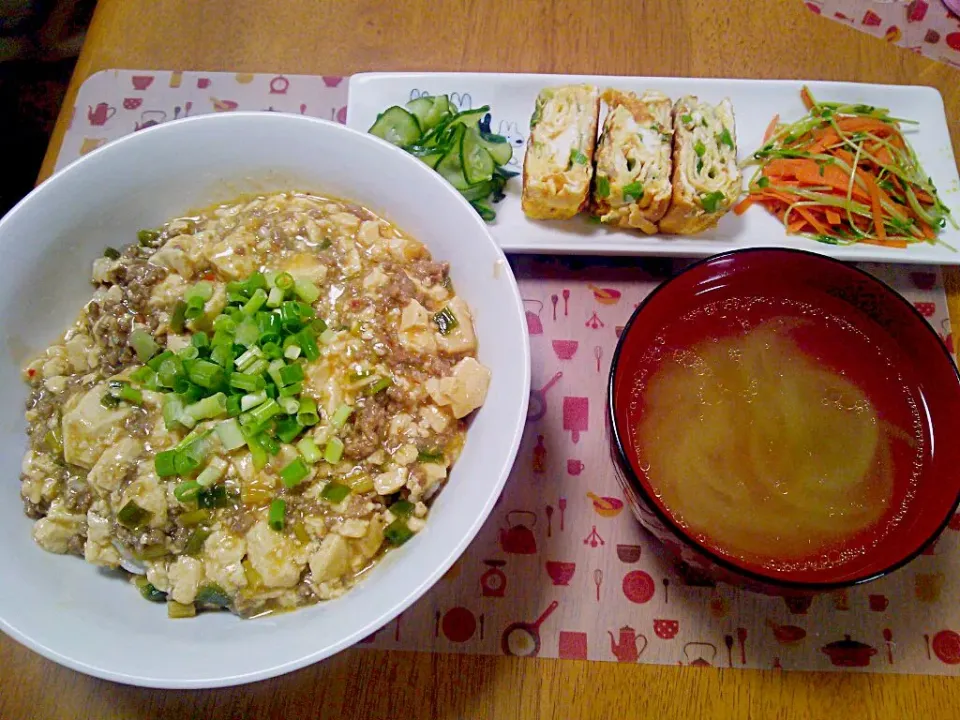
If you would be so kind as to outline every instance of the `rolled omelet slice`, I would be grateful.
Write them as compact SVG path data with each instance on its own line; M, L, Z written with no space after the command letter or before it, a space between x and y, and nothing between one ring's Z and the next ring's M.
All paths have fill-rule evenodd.
M587 206L593 171L593 157L596 141L599 107L599 93L596 87L588 85L572 85L544 89L538 96L530 124L531 132L526 151L523 170L522 209L527 216L536 219L570 219Z
M716 106L699 102L696 97L688 96L678 100L674 107L673 189L671 205L659 224L659 231L670 234L692 234L701 232L715 226L719 220L734 204L741 193L742 181L737 159L735 121L730 100L726 99Z
M649 91L638 97L633 93L607 89L602 96L609 109L605 121L597 152L592 212L604 223L623 227L639 229L648 234L657 233L657 223L668 209L671 196L672 135L671 100L660 92Z

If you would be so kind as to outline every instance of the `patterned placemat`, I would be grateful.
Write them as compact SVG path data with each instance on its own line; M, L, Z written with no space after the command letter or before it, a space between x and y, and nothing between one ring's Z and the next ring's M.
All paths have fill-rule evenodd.
M811 11L826 18L837 21L891 43L960 69L960 15L950 9L943 0L810 0L804 3ZM952 0L954 7L960 7L956 0Z
M489 521L466 553L421 601L362 643L376 648L573 658L627 662L795 669L852 669L885 672L957 674L960 667L960 571L959 523L955 523L928 554L886 579L858 589L805 599L772 598L713 584L690 568L672 567L629 515L613 474L604 419L605 383L618 333L637 304L682 263L664 260L519 259L514 260L531 337L533 391L526 432L515 469ZM154 123L188 115L244 109L289 111L344 121L348 82L344 78L189 72L123 71L100 72L83 85L57 167L108 141ZM952 350L952 339L940 270L905 266L866 266L914 303Z

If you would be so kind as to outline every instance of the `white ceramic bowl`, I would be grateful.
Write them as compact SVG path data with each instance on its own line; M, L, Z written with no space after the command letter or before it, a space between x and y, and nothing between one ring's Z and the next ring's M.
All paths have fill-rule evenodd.
M0 470L4 479L0 509L0 628L44 656L79 671L123 683L170 688L214 687L258 680L290 671L330 656L390 621L431 587L467 547L490 512L512 467L521 436L529 391L529 349L521 301L512 271L482 222L463 198L424 164L378 139L323 120L270 113L238 113L190 118L139 132L91 153L45 182L0 221L0 385L5 391L0 412ZM243 621L227 613L206 613L190 620L168 620L163 606L143 601L132 587L75 557L50 554L35 545L19 499L19 468L26 445L23 412L26 389L19 376L23 362L62 334L91 294L90 264L107 247L133 242L138 228L155 226L188 210L231 199L243 192L297 188L329 194L364 204L427 245L436 259L449 260L456 289L474 311L482 361L493 371L487 402L473 419L464 451L435 503L425 530L396 552L392 552L343 598L274 617Z

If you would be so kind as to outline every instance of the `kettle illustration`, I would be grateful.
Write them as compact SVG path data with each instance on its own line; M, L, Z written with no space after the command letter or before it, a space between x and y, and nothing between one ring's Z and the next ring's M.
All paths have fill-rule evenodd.
M540 315L544 306L543 302L535 299L524 299L523 302L525 306L529 304L538 306L536 310L525 309L525 316L529 335L541 335L544 331L542 321Z
M135 130L140 130L157 125L166 121L167 115L165 111L155 110L150 110L141 112L141 121L135 123Z
M501 528L498 538L500 546L505 553L529 555L537 553L537 545L535 536L531 528L535 526L537 518L536 514L530 511L522 510L511 510L506 515L506 522L509 527ZM521 522L511 525L511 515L524 515L529 516L533 519L529 527Z
M683 654L687 659L690 666L703 667L710 667L716 659L717 649L714 644L705 642L687 642L683 648ZM695 652L697 657L691 660L691 651ZM709 654L709 660L706 658Z
M91 126L103 126L116 113L116 109L104 102L99 102L95 108L88 105L88 120Z
M611 631L608 631L610 638L611 651L619 663L629 663L636 662L641 654L645 651L648 643L647 639L643 634L637 635L634 629L629 626L622 626L619 631L619 640L616 639ZM642 645L638 646L638 640L642 640Z

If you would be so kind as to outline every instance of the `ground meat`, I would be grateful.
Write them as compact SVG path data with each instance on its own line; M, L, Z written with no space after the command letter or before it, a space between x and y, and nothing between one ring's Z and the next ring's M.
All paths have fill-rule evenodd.
M131 413L127 417L124 422L125 429L131 437L142 439L146 437L152 429L152 425L149 421L150 417L149 413L143 408L134 406Z
M133 530L124 527L118 523L115 523L113 533L120 543L135 553L140 553L147 547L166 543L167 537L165 533L160 529L156 528L145 531Z
M398 306L404 306L408 304L411 299L416 299L417 295L417 290L415 285L403 271L396 271L391 276L384 290L384 295Z
M242 505L238 505L227 509L221 519L224 525L234 533L240 536L244 536L253 526L256 522L256 517Z
M374 398L367 398L359 408L354 421L344 439L345 455L352 459L363 459L379 449L382 443L381 434L388 421L388 416L384 407Z
M92 494L87 483L79 478L72 478L67 482L64 497L64 502L67 509L71 512L77 514L86 514L93 500Z
M444 284L449 271L449 263L443 262L434 262L426 259L413 262L411 269L416 278L427 286Z

